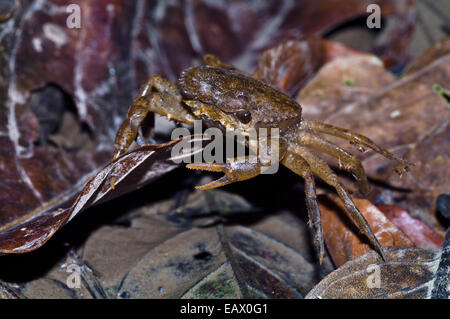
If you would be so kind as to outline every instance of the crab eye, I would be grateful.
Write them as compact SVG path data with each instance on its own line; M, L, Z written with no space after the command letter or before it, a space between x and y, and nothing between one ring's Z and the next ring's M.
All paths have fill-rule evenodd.
M246 124L250 122L251 120L251 116L250 112L246 111L238 111L240 112L236 112L235 115L239 120L241 123Z

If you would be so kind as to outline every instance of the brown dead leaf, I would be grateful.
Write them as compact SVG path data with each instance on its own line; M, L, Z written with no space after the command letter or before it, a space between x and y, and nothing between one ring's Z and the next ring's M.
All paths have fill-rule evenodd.
M265 82L289 95L293 95L323 64L339 56L346 56L358 53L357 51L338 43L316 38L310 37L299 41L287 41L280 44L263 52L259 58L257 67L253 74L254 77Z
M347 213L341 201L337 196L330 195L328 196L320 196L319 204L322 214L322 222L325 241L331 256L337 267L368 252L373 250L365 237L357 230L355 226L347 216ZM355 204L367 221L379 242L383 247L394 246L414 246L413 242L398 228L385 217L385 215L366 199L354 199Z
M302 105L303 113L306 119L313 119L329 123L327 118L331 118L338 113L347 105L353 105L356 99L362 101L373 94L378 90L387 86L395 81L395 76L385 69L381 60L374 56L362 54L352 55L353 56L337 58L326 64L321 68L315 76L298 94L296 99ZM353 116L358 117L359 110L355 108Z
M450 42L448 38L445 38L432 44L424 53L417 57L405 68L404 75L414 74L435 61L440 58L447 55L450 51Z
M44 209L39 209L19 219L14 220L0 228L0 254L27 252L39 248L62 226L74 218L77 214L91 206L110 200L133 190L138 189L178 166L172 160L172 147L180 141L176 140L162 145L149 145L134 149L107 165L88 181L82 190L59 198ZM193 149L183 148L177 158L183 160L183 157L188 157L197 152L202 150L204 139L188 139ZM110 176L116 176L116 186L113 191L110 186ZM78 192L80 193L74 202L73 201Z
M68 6L71 1L38 1L16 2L10 20L2 22L0 66L0 176L0 222L2 251L27 251L39 246L61 226L73 201L86 183L110 157L114 132L111 126L125 111L132 99L134 88L130 69L122 67L132 60L131 50L119 55L120 49L131 35L131 24L125 24L134 16L134 5L129 2L119 1L82 2L81 7L84 23L82 28L66 28L67 12L60 9Z
M306 299L326 299L330 298L341 299L366 299L370 298L391 299L412 299L447 298L449 292L441 289L440 285L448 285L448 280L445 276L448 272L448 263L449 259L448 250L444 253L438 250L427 250L415 247L389 247L387 251L388 261L382 262L375 252L369 253L347 263L330 274L309 292Z

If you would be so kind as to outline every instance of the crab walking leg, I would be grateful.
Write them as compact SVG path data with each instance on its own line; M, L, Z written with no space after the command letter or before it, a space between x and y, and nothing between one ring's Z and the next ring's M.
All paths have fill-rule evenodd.
M125 152L135 139L139 131L140 126L149 112L153 112L171 119L188 124L193 124L195 117L186 110L182 105L182 98L175 84L159 76L153 76L140 89L137 97L129 108L127 116L119 128L115 139L113 157L115 159Z
M319 263L322 264L324 253L324 243L321 219L321 213L318 204L313 173L307 162L300 156L290 152L288 152L281 162L284 165L296 174L302 177L305 182L305 187L304 185L307 209L309 217L308 225L313 230L313 242L319 257Z
M316 135L310 133L304 132L298 139L301 144L315 149L316 150L326 153L338 159L339 161L339 166L348 171L352 173L356 180L363 194L367 194L370 189L364 169L361 162L357 157L341 148L327 141Z
M187 164L187 168L192 169L225 173L225 175L217 180L211 182L197 187L195 189L204 190L216 188L235 182L247 180L257 176L258 175L275 163L271 162L262 163L260 156L254 157L242 156L236 158L232 161L225 163L195 163ZM276 160L278 162L286 155L286 143L281 139L268 137L266 146L267 148L267 154L272 160ZM257 150L256 146L249 146L256 154L255 150ZM274 151L278 156L275 158L272 157ZM276 144L274 140L278 142Z
M399 161L403 166L395 171L401 173L408 170L408 166L412 165L412 163L397 157L393 154L378 145L366 136L357 133L350 130L324 123L312 120L303 120L307 128L312 131L326 134L342 138L347 140L356 145L369 148L389 159Z
M313 172L326 182L326 183L335 188L339 196L343 202L350 217L356 224L361 231L366 235L371 243L380 254L384 260L386 260L386 256L382 247L374 234L365 218L357 208L354 203L345 187L340 183L338 177L331 169L326 162L305 148L303 147L295 147L295 153L304 158L311 168Z

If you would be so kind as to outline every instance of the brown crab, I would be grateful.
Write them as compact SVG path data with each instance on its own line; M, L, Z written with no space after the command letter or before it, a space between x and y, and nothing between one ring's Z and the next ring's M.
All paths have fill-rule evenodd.
M206 55L203 62L207 65L189 68L182 73L177 85L159 76L152 77L143 85L129 110L126 118L118 130L115 142L114 159L124 153L138 136L142 122L150 111L178 122L190 124L199 119L220 128L231 128L245 130L249 128L278 128L280 133L278 146L279 162L295 173L304 178L306 201L310 222L314 235L314 241L321 263L324 252L324 248L320 210L317 202L314 179L314 174L336 189L337 193L343 202L352 219L385 260L385 253L366 220L355 205L348 192L337 176L324 160L317 155L317 151L328 154L338 159L344 169L352 173L363 193L368 193L369 187L361 161L355 156L323 138L319 134L327 134L348 140L353 144L359 147L369 148L389 159L395 160L401 163L401 170L406 170L410 163L397 157L364 136L346 129L302 118L302 108L295 100L266 84L244 74L233 67L222 62L212 55ZM215 188L231 183L253 178L261 173L261 168L267 164L260 161L250 162L246 156L231 162L223 163L188 163L187 168L226 173L222 178L196 188L203 190ZM110 185L115 186L113 177Z

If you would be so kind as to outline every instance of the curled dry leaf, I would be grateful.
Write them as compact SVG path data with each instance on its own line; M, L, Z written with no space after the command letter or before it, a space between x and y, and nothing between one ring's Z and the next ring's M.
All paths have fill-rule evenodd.
M309 241L308 227L292 213L284 211L273 214L249 211L251 204L238 195L227 194L223 191L207 191L196 191L188 196L186 203L177 209L179 199L173 197L131 210L117 220L105 225L101 223L80 246L69 251L44 274L32 280L15 283L0 281L0 293L12 298L48 297L91 298L230 298L244 297L301 298L324 276L313 262ZM219 226L196 227L194 222L189 223L189 216L183 216L183 208L193 211L196 205L202 211L209 201L216 209L216 213L226 221L221 232ZM78 266L82 278L79 289L67 288L68 271ZM17 256L11 256L1 264L5 270L5 263L14 263L7 268L12 274L15 261L19 263L33 258L33 253ZM54 241L46 247L35 252L34 260L42 259L41 253L45 251L52 253L58 244ZM333 269L330 264L325 273ZM203 217L208 218L211 213L206 213ZM181 218L176 218L174 209ZM241 208L244 214L238 214ZM85 218L88 223L92 220Z
M310 37L300 40L293 40L284 42L263 52L259 58L257 67L253 74L254 77L265 82L289 95L294 93L325 63L339 56L346 56L356 54L357 51L338 43L318 38Z
M307 299L324 298L396 298L421 299L432 298L447 299L450 295L449 287L450 263L450 232L448 232L443 250L430 250L414 247L387 247L387 254L388 260L384 262L373 252L366 254L355 260L350 261L330 274L311 290L306 297Z
M325 240L328 249L333 260L338 267L344 264L348 261L356 258L374 249L367 243L366 238L360 233L346 216L347 214L343 204L337 196L331 195L329 196L321 196L319 202L322 214L322 222ZM398 228L374 205L365 199L354 199L355 204L366 219L378 240L383 247L392 246L414 246L411 240Z
M47 206L4 225L0 229L0 254L27 252L39 248L62 226L82 211L93 205L110 200L123 194L139 188L178 166L172 159L172 148L181 140L177 140L161 145L148 145L137 148L129 152L107 165L88 181L80 192L65 194ZM176 159L180 160L202 150L204 140L200 138L189 139L188 143L192 143L190 151L187 147L182 148ZM110 186L110 176L116 176L116 186L113 191Z

